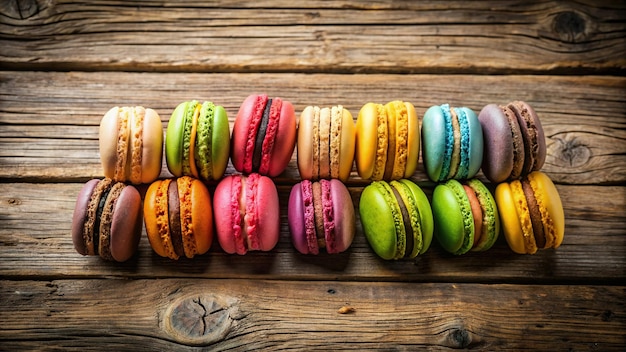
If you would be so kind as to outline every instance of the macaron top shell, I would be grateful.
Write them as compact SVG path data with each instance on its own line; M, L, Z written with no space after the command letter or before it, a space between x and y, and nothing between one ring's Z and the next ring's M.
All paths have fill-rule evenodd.
M381 181L374 181L363 190L360 198L359 209L363 230L370 245L377 255L386 260L397 259L399 250L399 244L402 240L398 238L396 231L396 225L400 220L399 209L394 204L395 201L391 199L387 190L382 189L383 185Z
M473 217L471 207L462 184L455 180L449 180L444 184L440 184L436 186L433 192L432 206L435 222L435 233L438 241L443 248L447 251L454 254L463 254L470 250L474 242L474 229Z
M114 261L123 262L131 258L136 251L140 240L142 226L143 224L141 206L141 198L138 191L133 187L124 187L121 191L115 203L112 218L110 234L110 254Z
M233 165L237 171L248 173L257 172L263 175L274 177L283 172L290 160L295 147L296 137L296 124L295 111L291 103L279 98L269 99L267 95L250 95L245 99L240 108L234 123L231 143L232 147L231 154Z

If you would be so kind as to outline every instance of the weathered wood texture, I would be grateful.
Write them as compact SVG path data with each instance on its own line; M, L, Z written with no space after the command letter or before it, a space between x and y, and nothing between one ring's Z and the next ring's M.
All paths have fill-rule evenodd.
M102 176L98 152L98 125L105 112L115 105L141 105L155 109L165 122L179 102L192 99L210 100L225 107L232 123L241 103L251 92L263 92L289 100L295 105L298 114L308 105L328 106L342 104L356 116L361 106L370 101L384 103L396 99L413 102L420 117L432 105L447 103L457 106L467 106L478 112L489 103L503 104L513 100L525 100L537 110L547 136L548 156L544 169L557 183L580 184L625 183L626 177L626 100L615 98L626 96L626 79L622 77L600 76L571 77L557 76L390 75L386 74L366 75L244 74L132 73L26 72L0 72L0 90L2 97L0 108L0 177L33 181L50 180L81 180ZM293 182L299 178L294 153L293 162L278 182ZM414 176L417 181L427 180L421 164ZM358 176L354 172L352 180L358 182Z
M20 184L0 184L0 218L4 219L0 233L0 275L13 278L34 277L49 279L67 277L175 277L273 279L386 281L507 282L577 283L575 282L614 284L626 280L626 220L623 211L626 207L626 186L559 186L566 215L566 230L565 241L559 249L542 251L532 256L514 255L502 237L490 251L457 256L446 254L435 242L429 251L416 259L387 262L376 257L365 240L358 217L356 239L348 252L333 256L326 255L312 256L300 255L292 246L287 225L287 202L290 186L278 186L281 205L281 237L277 246L271 253L252 252L244 256L226 254L215 244L207 254L188 260L171 261L153 253L144 231L139 252L134 259L122 264L103 262L99 257L82 257L74 251L70 234L71 220L75 198L82 184ZM351 192L357 208L361 187L351 187ZM38 225L32 226L35 217Z
M623 15L626 7L621 1L553 2L484 1L404 1L326 2L272 1L214 2L206 5L193 1L170 4L146 1L89 2L21 0L2 2L0 22L0 62L12 68L115 70L137 70L227 72L239 71L326 72L477 72L564 72L575 69L579 72L622 72L626 67L624 32L626 28Z
M482 350L582 350L622 351L626 349L626 136L626 4L621 1L266 1L105 1L15 0L0 2L0 350L283 350L405 350L467 348ZM562 247L526 256L513 254L502 236L490 251L457 256L446 254L435 242L427 253L414 260L382 261L373 254L365 239L357 216L357 234L351 249L340 255L303 256L293 249L287 228L286 207L290 186L299 181L295 152L286 172L276 179L281 203L281 238L273 252L226 255L215 242L208 254L175 262L155 255L144 234L137 255L125 263L108 263L97 257L81 257L73 248L69 232L75 197L85 180L102 176L98 152L98 125L103 114L114 105L141 105L158 110L165 125L177 103L192 99L210 100L225 107L232 123L241 102L253 92L264 92L293 101L298 114L308 105L344 105L356 116L362 104L400 99L414 103L420 118L429 106L444 103L480 110L486 104L525 100L537 110L547 135L548 155L544 170L556 183L565 207L566 233ZM348 184L356 208L365 183L353 172ZM427 180L421 163L413 177L430 197L434 184ZM164 166L161 177L171 176Z
M619 351L626 342L623 328L626 323L623 287L601 286L571 286L448 284L366 283L223 280L119 280L0 281L0 298L4 304L0 318L6 324L0 332L0 339L7 350L32 349L49 349L51 340L59 349L76 350L124 349L132 339L136 351L173 350L195 351L200 349L223 350L287 349L300 350L391 350L401 350L467 348L487 350L576 350ZM562 331L577 332L565 336Z

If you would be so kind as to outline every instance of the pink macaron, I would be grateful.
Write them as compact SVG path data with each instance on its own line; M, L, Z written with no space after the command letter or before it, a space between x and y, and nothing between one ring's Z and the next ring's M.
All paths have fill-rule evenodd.
M247 176L243 175L230 175L221 180L215 190L213 199L214 219L218 242L224 251L230 254L236 253L242 255L250 251L271 251L278 242L280 228L279 203L277 190L272 180L257 173L253 173Z
M267 176L274 177L283 172L291 159L295 147L296 137L296 121L294 108L291 103L280 98L270 98L264 94L248 96L241 106L234 122L231 144L231 157L233 165L237 171L247 174L255 172Z
M319 254L321 248L325 248L327 253L339 253L348 249L353 240L355 232L355 213L351 197L345 185L337 179L323 180L316 182L305 180L293 186L290 194L288 212L288 221L293 243L296 249L302 254Z

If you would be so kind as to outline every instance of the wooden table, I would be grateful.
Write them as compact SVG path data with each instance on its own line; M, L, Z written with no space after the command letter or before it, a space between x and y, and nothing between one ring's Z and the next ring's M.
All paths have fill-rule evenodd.
M558 2L342 1L232 1L166 3L159 1L76 2L57 0L11 0L0 4L0 350L154 350L355 349L399 350L469 348L492 350L623 351L626 347L626 77L626 5L619 1ZM175 262L155 255L143 235L137 256L122 265L76 254L69 231L76 194L86 180L103 177L99 159L97 130L101 117L111 106L142 105L157 110L165 125L176 104L191 99L210 100L225 107L232 123L241 102L253 92L263 92L292 101L298 113L308 105L343 105L355 115L366 101L384 103L397 99L413 102L420 118L429 106L445 103L479 110L486 104L525 100L537 110L547 135L548 155L543 170L556 182L566 213L566 234L562 247L529 255L515 255L501 237L490 251L453 257L436 245L415 260L380 261L369 248L357 217L357 235L349 252L339 255L304 256L297 253L290 242L286 218L286 202L291 186L299 180L294 155L287 171L276 179L281 201L281 239L273 252L227 256L216 243L207 255ZM356 207L365 182L353 173L348 183ZM431 195L434 184L427 180L422 164L412 178ZM171 176L164 166L161 177Z

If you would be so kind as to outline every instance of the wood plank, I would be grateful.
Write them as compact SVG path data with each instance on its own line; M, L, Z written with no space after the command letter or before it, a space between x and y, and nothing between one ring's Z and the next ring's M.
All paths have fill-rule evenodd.
M115 350L131 349L138 351L170 350L195 351L202 347L214 350L276 350L283 349L306 350L399 350L463 348L506 351L533 350L588 350L621 351L626 343L626 317L623 286L574 286L443 284L307 282L242 280L190 280L186 279L138 280L107 280L0 281L0 299L4 304L0 314L3 327L0 331L0 340L4 349L13 350L58 349L83 351L101 349L103 345ZM338 311L342 308L351 312L342 315Z
M209 253L189 260L172 261L154 254L144 232L137 255L124 264L106 262L97 257L84 257L75 252L70 236L71 220L76 196L83 184L56 184L0 183L0 276L7 278L46 278L140 277L255 278L305 280L328 280L446 282L612 283L623 282L626 278L626 220L623 211L626 207L626 186L575 186L557 185L564 205L566 220L566 233L563 245L556 250L545 250L533 255L517 255L510 250L502 236L489 252L471 253L461 256L446 254L435 242L426 254L415 259L387 262L379 259L371 250L362 232L360 221L357 215L357 232L351 249L344 254L311 256L300 255L292 246L287 223L287 201L291 186L279 186L281 233L279 243L273 251L264 253L252 252L244 256L224 254L215 240ZM362 187L351 187L351 192L356 208ZM433 188L424 184L425 190L430 197Z
M328 106L342 103L355 117L362 105L369 101L385 102L397 99L413 102L420 118L429 106L448 102L457 106L467 106L478 112L486 104L525 100L537 110L547 135L548 155L544 170L559 184L617 184L626 182L626 81L625 77L591 76L524 76L426 75L399 75L377 74L358 75L254 74L184 74L93 72L0 72L0 165L0 178L33 181L82 181L103 175L99 160L97 136L100 118L111 107L117 105L143 105L159 112L165 125L177 104L188 99L207 99L224 106L229 114L231 125L242 101L251 93L264 92L290 100L295 105L297 115L308 105ZM293 183L299 179L294 154L287 171L276 180L280 183ZM427 180L421 163L413 179L420 181ZM351 182L363 184L354 172ZM164 166L162 176L169 176ZM228 173L234 172L230 163Z
M624 3L612 1L539 3L535 2L499 1L468 2L464 1L409 1L393 2L371 1L355 4L344 1L317 1L306 4L291 1L239 2L220 1L205 5L192 1L169 4L133 1L90 2L30 0L3 2L0 8L5 16L0 16L0 62L2 66L30 70L104 70L238 72L351 72L446 73L481 73L541 72L564 73L623 72L626 67L624 32L626 28Z

